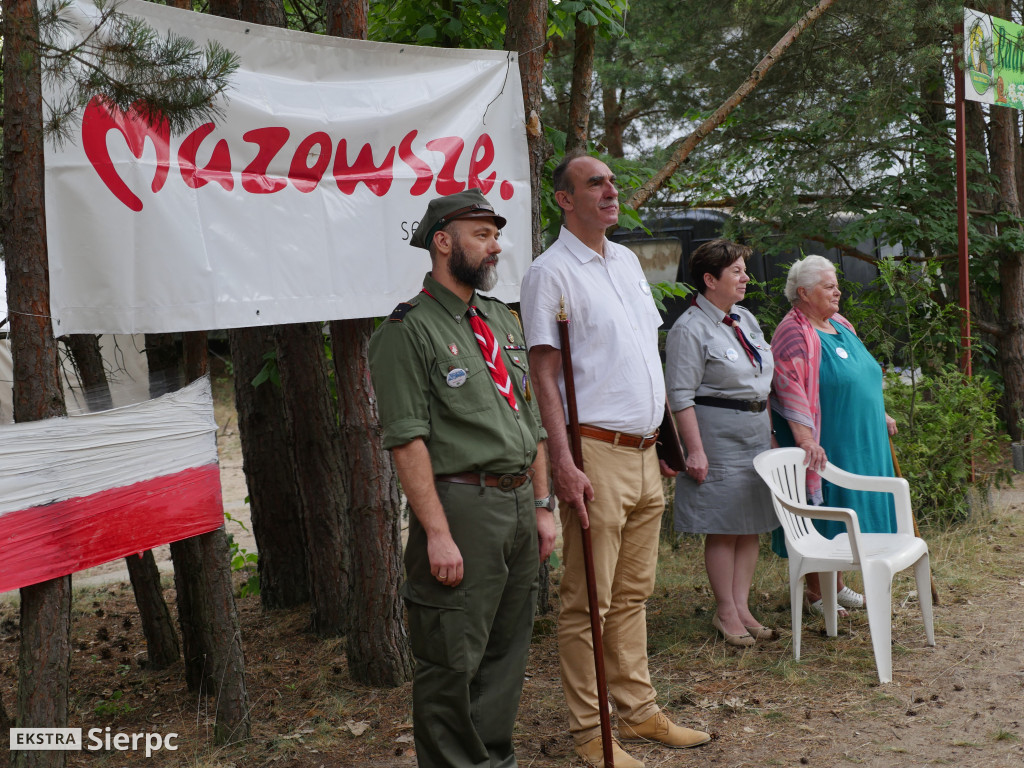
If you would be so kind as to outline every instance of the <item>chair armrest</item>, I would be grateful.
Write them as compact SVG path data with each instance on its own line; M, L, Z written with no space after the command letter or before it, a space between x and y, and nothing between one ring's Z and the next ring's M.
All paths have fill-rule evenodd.
M897 527L897 533L915 536L908 482L903 478L858 475L843 470L829 462L820 474L825 479L834 484L853 490L864 491L885 492L893 495Z
M852 556L855 562L860 562L861 534L857 513L853 509L807 505L787 500L773 493L774 500L794 515L808 518L841 522L847 526Z

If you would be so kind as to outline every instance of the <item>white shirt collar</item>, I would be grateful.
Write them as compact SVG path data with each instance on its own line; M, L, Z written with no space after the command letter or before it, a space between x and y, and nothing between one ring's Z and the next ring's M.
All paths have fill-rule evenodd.
M585 244L574 234L563 225L560 231L559 240L567 249L571 253L578 259L580 263L586 263L591 261L595 258L601 258L601 254L598 253ZM605 257L610 254L611 248L605 248ZM605 238L605 243L607 246L607 238Z

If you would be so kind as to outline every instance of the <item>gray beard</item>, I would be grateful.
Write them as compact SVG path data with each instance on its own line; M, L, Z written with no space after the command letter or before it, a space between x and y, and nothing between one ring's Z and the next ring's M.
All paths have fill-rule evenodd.
M449 272L455 280L478 291L490 291L497 283L497 275L496 266L481 263L475 267L469 264L465 252L458 241L454 239L452 253L448 263Z

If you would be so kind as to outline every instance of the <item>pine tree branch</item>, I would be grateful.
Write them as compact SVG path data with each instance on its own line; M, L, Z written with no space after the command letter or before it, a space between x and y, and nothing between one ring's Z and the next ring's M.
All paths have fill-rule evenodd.
M655 192L661 188L704 138L725 121L728 116L757 86L767 72L778 60L806 28L814 23L836 0L820 0L816 6L810 10L779 40L754 69L748 77L736 90L712 115L701 123L689 136L682 140L667 164L633 193L625 205L636 209L645 204Z

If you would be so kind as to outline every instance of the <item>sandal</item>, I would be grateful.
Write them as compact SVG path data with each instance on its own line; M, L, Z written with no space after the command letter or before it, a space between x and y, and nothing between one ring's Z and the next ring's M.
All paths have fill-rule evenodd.
M845 585L842 590L838 591L837 596L837 602L840 606L850 609L860 609L865 607L865 599L864 595L857 592Z
M819 599L812 602L805 601L805 608L809 614L819 615L824 616L823 604L823 600ZM837 605L837 618L848 618L849 614L842 605Z

